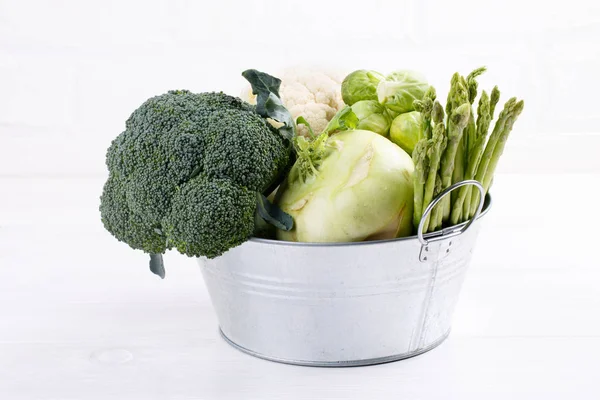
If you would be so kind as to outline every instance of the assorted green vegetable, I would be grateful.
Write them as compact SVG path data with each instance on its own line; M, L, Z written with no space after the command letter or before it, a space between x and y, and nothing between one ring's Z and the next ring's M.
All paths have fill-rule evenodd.
M126 122L125 129L112 143L107 152L106 163L109 173L100 201L100 212L104 227L119 240L150 255L150 270L163 278L165 273L162 254L171 248L191 257L216 257L254 236L306 242L346 242L394 238L413 234L422 221L424 211L441 192L456 182L475 179L488 191L508 137L525 104L513 97L507 101L493 124L494 112L501 96L497 87L478 96L478 78L486 68L478 68L465 77L454 73L444 108L434 88L418 73L401 69L386 75L370 70L356 70L345 78L339 89L346 105L329 122L323 131L314 132L304 116L294 120L279 97L280 79L252 69L241 74L250 82L257 105L252 105L220 92L197 94L182 90L169 92L145 101ZM479 203L479 192L470 186L463 186L437 204L424 220L424 232L431 232L472 219ZM296 134L297 124L306 126L304 137Z

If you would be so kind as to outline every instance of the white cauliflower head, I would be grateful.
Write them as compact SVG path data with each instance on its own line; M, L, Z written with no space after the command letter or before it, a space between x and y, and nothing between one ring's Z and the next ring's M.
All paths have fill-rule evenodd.
M279 93L283 103L295 119L302 116L307 120L316 134L322 132L328 123L339 110L345 106L341 96L341 84L346 74L339 71L297 67L286 69L276 76L282 81ZM242 99L253 103L257 102L249 87L242 93ZM297 133L305 136L308 132L307 127L300 125Z

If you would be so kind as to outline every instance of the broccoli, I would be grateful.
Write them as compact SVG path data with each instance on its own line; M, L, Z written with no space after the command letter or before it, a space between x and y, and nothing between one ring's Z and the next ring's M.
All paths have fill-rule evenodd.
M109 176L100 199L101 219L106 229L120 241L151 255L150 269L162 277L164 273L161 254L173 248L188 256L214 258L249 239L259 227L257 216L283 229L291 229L293 222L289 216L268 202L266 197L284 178L294 161L295 156L292 143L294 124L278 97L279 79L252 69L243 73L258 95L258 103L254 106L220 92L194 94L186 90L172 91L149 99L134 111L126 123L126 129L109 146L106 158ZM267 116L284 124L277 130L267 120Z

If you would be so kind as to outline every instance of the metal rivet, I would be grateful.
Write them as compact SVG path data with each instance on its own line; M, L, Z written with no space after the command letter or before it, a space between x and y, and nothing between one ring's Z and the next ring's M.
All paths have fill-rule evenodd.
M450 250L448 249L446 249L446 253L449 253Z
M452 244L452 241L450 241L448 245L449 246L453 245Z
M425 248L425 251L429 251L429 249L427 245Z
M426 261L427 259L427 257L422 258Z

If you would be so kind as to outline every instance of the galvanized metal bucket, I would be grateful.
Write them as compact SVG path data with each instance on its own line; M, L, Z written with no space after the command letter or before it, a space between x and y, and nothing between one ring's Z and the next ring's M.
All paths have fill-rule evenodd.
M222 335L231 345L254 356L285 363L315 366L352 366L376 364L408 358L425 352L439 345L449 334L452 316L477 237L481 218L491 206L489 195L484 205L484 195L474 218L466 223L424 236L420 225L417 236L389 240L353 243L297 243L258 239L253 239L215 259L199 259L205 282L218 318ZM482 185L475 181L464 181L451 186L437 197L424 212L423 221L437 203L453 189L466 185L475 185L483 195Z

